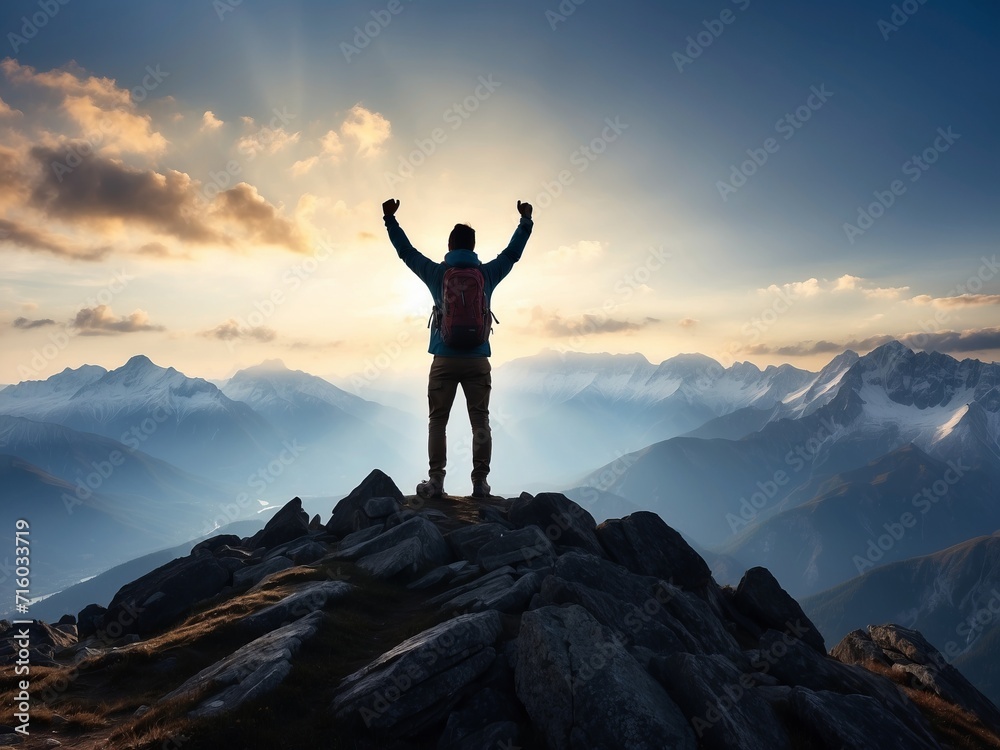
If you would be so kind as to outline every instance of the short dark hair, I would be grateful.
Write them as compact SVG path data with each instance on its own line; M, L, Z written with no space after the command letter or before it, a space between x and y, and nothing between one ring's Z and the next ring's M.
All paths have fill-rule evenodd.
M449 236L448 243L449 250L461 249L474 250L475 246L475 231L471 226L464 224L456 224Z

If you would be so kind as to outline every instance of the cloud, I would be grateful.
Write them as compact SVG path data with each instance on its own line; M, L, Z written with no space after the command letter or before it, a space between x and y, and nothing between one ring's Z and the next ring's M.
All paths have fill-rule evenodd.
M300 132L288 133L283 126L275 128L263 126L253 132L245 135L238 139L236 143L237 150L248 159L254 159L259 153L274 154L281 150L298 142L300 136ZM244 123L251 127L255 126L254 118L244 117Z
M180 251L173 251L164 244L159 242L150 242L141 246L136 249L136 254L154 258L169 259L192 259L191 253Z
M45 252L62 257L79 260L96 261L101 259L110 252L110 246L94 247L82 247L71 243L62 237L20 223L5 219L0 219L0 243L6 242L27 250L37 252Z
M65 165L65 153L51 147L35 146L30 154L43 168L42 177L32 190L31 201L34 206L56 220L76 219L93 225L111 221L140 223L151 229L186 240L202 242L222 241L222 237L199 218L195 191L191 178L185 173L169 170L162 174L151 170L139 170L100 156L85 157L76 167L58 171L48 167L55 162Z
M243 326L235 319L230 319L212 329L199 333L203 337L214 338L222 341L245 340L253 340L263 343L271 342L276 338L277 334L273 329L262 326L253 327Z
M15 117L23 114L20 110L14 109L0 97L0 118Z
M848 349L864 353L895 340L914 350L933 351L949 354L982 351L1000 350L1000 327L957 331L913 332L896 335L888 334L880 334L860 339L854 339L840 343L825 341L807 341L781 346L762 344L748 345L741 348L741 352L747 354L766 354L786 356L806 356L818 354L839 353Z
M237 246L248 241L281 246L296 252L306 252L306 240L296 223L282 216L277 208L262 197L253 186L243 182L217 195L207 213L197 190L197 184L185 173L169 170L162 173L129 167L118 161L98 156L91 156L80 161L76 167L58 171L43 167L41 179L31 191L31 204L51 218L61 221L76 221L99 228L108 225L140 224L152 230L186 242L209 243ZM64 165L65 154L51 148L36 146L30 152L38 163L47 168L54 160ZM155 248L147 248L146 254L156 255Z
M567 319L554 312L548 312L537 306L532 309L531 315L532 329L536 330L540 327L547 336L558 337L579 336L583 335L637 331L660 322L659 319L648 317L638 322L616 319L601 315L585 314L576 319Z
M773 284L765 288L760 288L756 291L761 294L773 294L782 295L795 298L802 297L811 297L819 294L821 290L819 282L816 278L811 278L801 282L793 282L780 285Z
M152 325L149 321L149 314L139 308L128 316L116 317L109 305L99 305L92 308L82 308L76 315L72 324L83 336L106 335L165 330L164 326Z
M305 159L294 162L290 169L293 176L300 176L310 171L315 165L319 163L319 156L313 156Z
M15 60L8 58L0 62L0 69L12 83L41 87L62 95L62 111L80 127L80 135L86 138L90 147L114 154L125 152L144 154L158 154L167 147L166 139L153 129L151 116L137 113L131 92L118 86L114 79L90 76L74 62L64 68L41 72L30 66L21 65ZM157 76L146 76L158 82L167 75L157 68Z
M930 305L941 308L947 308L973 306L977 306L1000 305L1000 295L972 294L967 293L958 296L939 298L934 298L929 295L920 295L913 297L911 301L917 304Z
M260 196L256 188L246 183L240 183L233 188L220 193L216 200L216 214L236 223L253 240L262 243L282 246L296 252L308 253L308 245L304 236L296 224L280 215L277 208Z
M693 328L697 326L700 322L699 320L688 317L685 317L678 321L678 325L682 328Z
M23 330L28 330L57 324L51 319L37 319L33 320L23 317L17 317L12 323L12 327Z
M340 130L341 135L356 142L358 154L368 157L376 155L380 152L382 146L391 134L391 123L379 113L370 111L358 103L349 112Z
M223 127L224 122L218 118L216 116L211 110L204 112L202 119L202 123L200 129L202 131L213 131Z

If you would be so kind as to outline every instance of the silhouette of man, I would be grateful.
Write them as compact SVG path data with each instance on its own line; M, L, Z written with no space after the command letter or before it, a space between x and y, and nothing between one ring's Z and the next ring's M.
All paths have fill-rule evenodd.
M492 437L489 422L489 402L491 389L490 340L472 349L456 349L445 344L439 326L433 326L430 334L429 353L434 354L428 380L429 427L428 434L429 478L417 485L417 494L424 498L439 497L443 494L446 462L446 427L458 385L463 387L473 434L473 498L488 498L491 489L487 481L492 451ZM493 290L508 274L521 255L533 228L532 205L518 201L517 206L521 219L508 246L493 260L483 264L475 252L475 230L468 225L457 224L449 235L447 254L441 264L431 261L412 246L395 217L400 202L391 198L382 205L387 234L401 260L427 285L437 309L443 309L442 286L446 269L478 267L483 273L487 309Z

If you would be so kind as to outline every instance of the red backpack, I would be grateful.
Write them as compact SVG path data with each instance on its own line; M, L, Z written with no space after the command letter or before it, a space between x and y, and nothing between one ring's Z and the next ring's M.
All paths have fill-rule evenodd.
M491 319L496 320L487 305L483 274L479 268L471 267L460 268L453 267L447 269L444 275L442 290L443 305L436 316L443 342L450 347L460 349L470 349L481 345L487 341L491 331Z

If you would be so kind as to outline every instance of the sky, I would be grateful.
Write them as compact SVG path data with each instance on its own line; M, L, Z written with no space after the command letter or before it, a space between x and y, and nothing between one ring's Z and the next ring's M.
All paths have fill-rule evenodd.
M454 223L472 223L484 262L503 250L517 224L517 200L533 203L535 227L522 259L494 294L493 365L546 350L643 354L652 362L697 351L723 362L790 363L814 371L847 347L863 353L890 339L961 358L1000 359L998 75L1000 6L968 0L889 3L734 0L666 3L589 0L424 1L123 0L7 0L0 16L0 384L39 378L87 363L116 368L137 352L195 377L222 378L269 358L332 379L364 372L425 373L429 292L397 258L386 236L380 203L397 197L400 223L417 249L439 261Z

